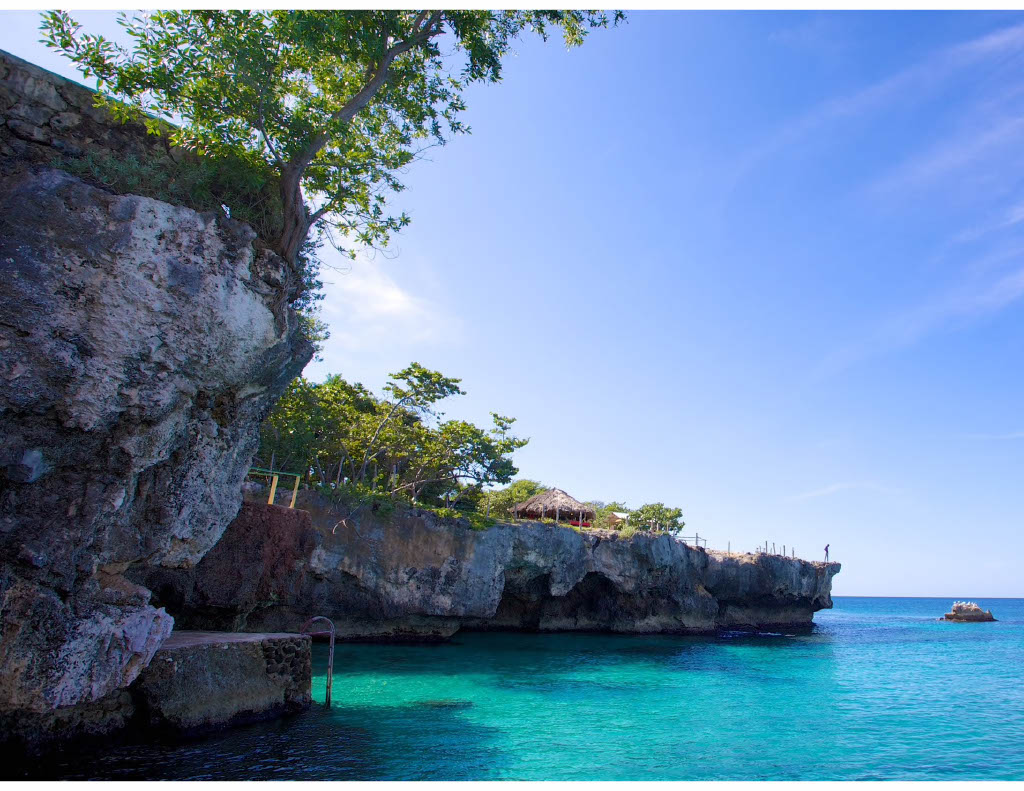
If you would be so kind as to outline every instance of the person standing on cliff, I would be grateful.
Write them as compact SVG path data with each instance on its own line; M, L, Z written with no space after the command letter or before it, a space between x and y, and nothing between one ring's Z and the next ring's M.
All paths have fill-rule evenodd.
M825 555L825 563L829 563L829 544L826 544L824 549Z

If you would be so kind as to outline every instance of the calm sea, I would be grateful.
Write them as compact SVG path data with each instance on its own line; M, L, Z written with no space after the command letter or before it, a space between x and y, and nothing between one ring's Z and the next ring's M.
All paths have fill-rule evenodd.
M308 715L239 729L201 741L157 747L128 746L51 766L47 774L69 778L267 779L718 779L870 780L1024 779L1024 599L978 600L1000 620L996 623L960 624L938 622L952 599L836 598L833 611L819 613L810 633L726 634L713 638L570 635L462 634L452 643L433 646L338 645L335 662L334 707L328 712L317 706ZM314 699L324 701L326 647L316 645Z

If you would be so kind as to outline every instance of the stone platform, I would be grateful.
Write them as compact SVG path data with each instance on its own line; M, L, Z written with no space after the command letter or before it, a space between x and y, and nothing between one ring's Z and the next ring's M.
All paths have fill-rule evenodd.
M307 709L311 701L311 637L293 633L236 633L181 630L171 633L132 685L97 700L43 712L12 712L0 710L0 764L12 771L23 764L35 765L39 756L54 750L87 748L100 749L110 738L145 738L146 731L195 735L233 725L271 718Z
M309 636L291 633L236 633L193 631L173 631L131 689L140 715L148 726L164 730L194 732L273 717L306 709L311 703L311 641Z

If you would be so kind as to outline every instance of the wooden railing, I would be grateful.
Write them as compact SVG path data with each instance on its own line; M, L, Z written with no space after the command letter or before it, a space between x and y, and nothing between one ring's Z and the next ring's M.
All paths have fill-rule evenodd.
M287 477L290 476L294 478L294 484L292 490L292 496L288 508L294 508L297 496L301 475L297 474L252 467L249 472L249 475L254 475L270 477L271 479L270 491L267 504L274 505L279 479L283 476Z

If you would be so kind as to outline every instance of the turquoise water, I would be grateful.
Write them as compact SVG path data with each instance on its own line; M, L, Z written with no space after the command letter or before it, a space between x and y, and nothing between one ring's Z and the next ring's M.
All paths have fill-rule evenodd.
M866 599L837 597L835 610L816 614L817 625L808 633L763 634L731 633L709 638L587 635L462 634L450 644L397 646L342 644L335 654L334 705L329 712L317 707L307 715L238 729L198 742L160 746L128 746L54 767L55 774L67 778L270 779L491 779L870 780L1024 779L1024 663L1024 600L979 600L1001 620L994 624L956 624L937 621L952 599ZM316 645L314 699L324 701L326 646Z

